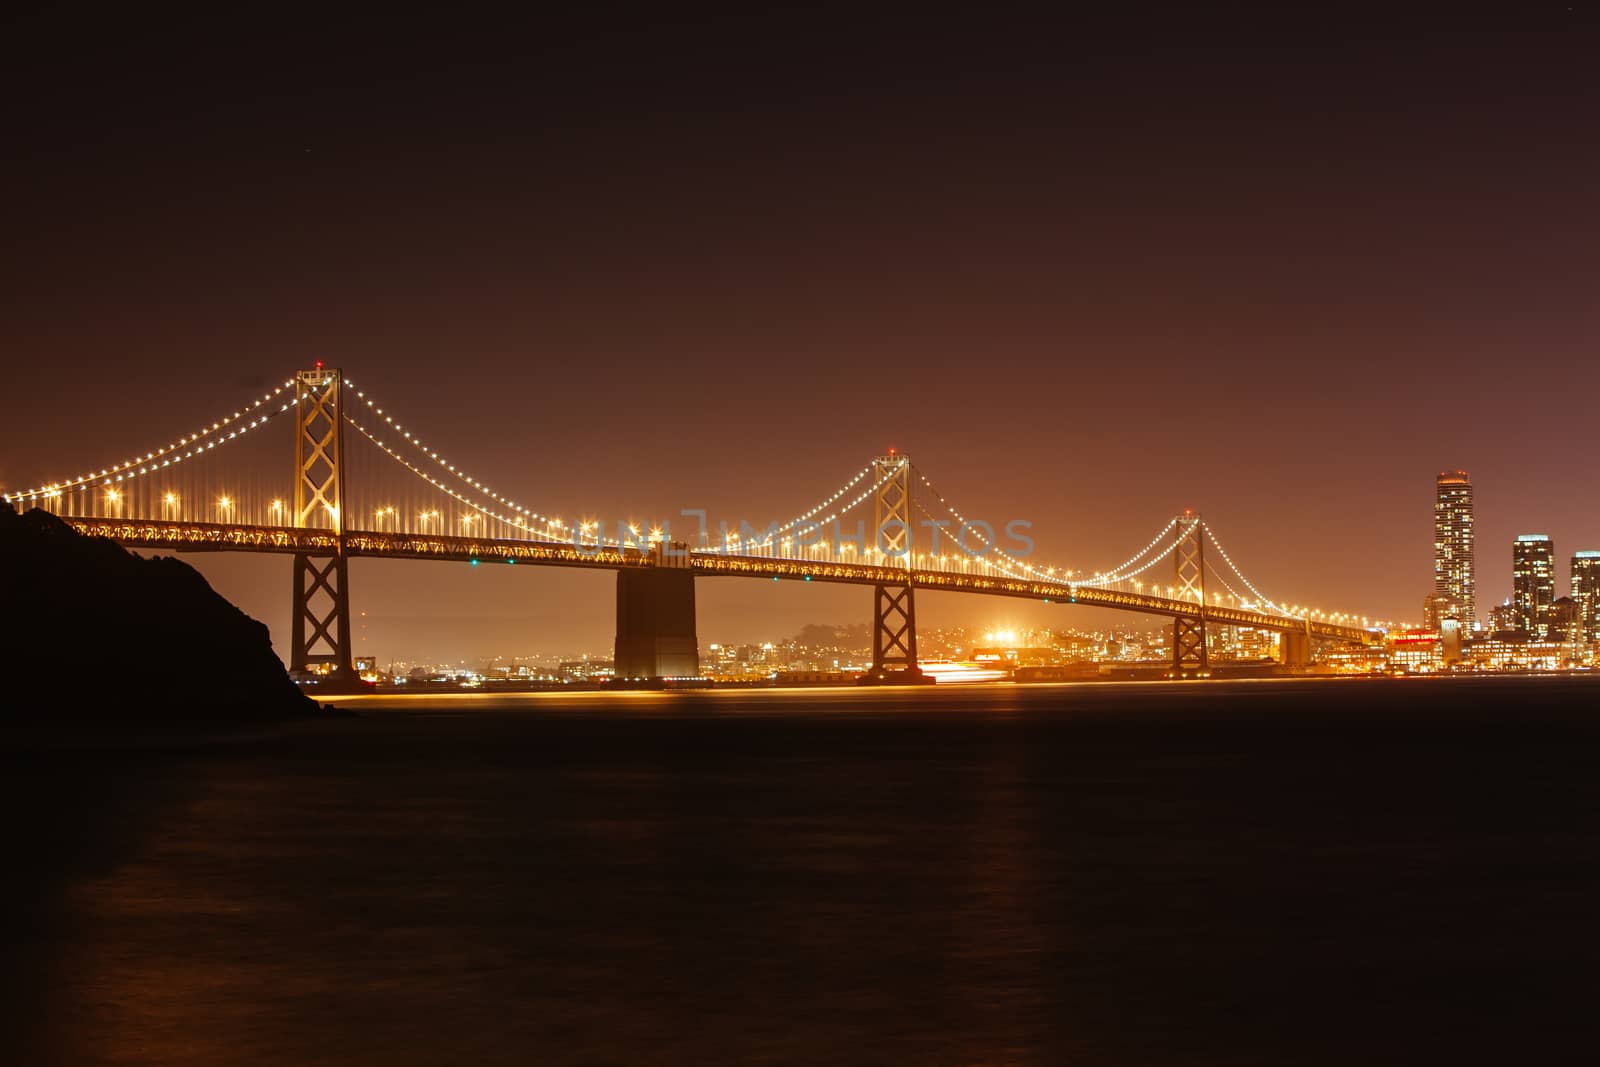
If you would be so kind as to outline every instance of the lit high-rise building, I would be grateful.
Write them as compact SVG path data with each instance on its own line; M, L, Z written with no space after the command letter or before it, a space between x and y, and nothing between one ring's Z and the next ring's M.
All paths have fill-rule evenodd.
M1459 470L1439 473L1436 484L1435 521L1435 593L1442 598L1452 598L1460 607L1462 626L1470 631L1476 620L1473 486L1466 472Z
M1508 597L1504 602L1491 608L1489 615L1489 627L1492 633L1502 633L1517 629L1516 611Z
M1571 561L1571 596L1578 606L1579 621L1585 641L1600 641L1600 551L1585 550L1575 553Z
M1517 537L1513 544L1513 602L1518 628L1542 639L1549 634L1549 609L1555 598L1555 568L1553 542L1545 534L1525 534Z
M1441 630L1444 622L1448 620L1454 621L1458 626L1465 626L1462 620L1466 610L1458 598L1434 592L1427 595L1423 602L1423 625L1425 629L1437 632Z

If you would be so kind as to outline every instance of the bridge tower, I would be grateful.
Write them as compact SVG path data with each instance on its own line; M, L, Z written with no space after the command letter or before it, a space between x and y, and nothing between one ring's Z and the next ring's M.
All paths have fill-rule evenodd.
M324 368L319 360L314 368L296 373L296 418L294 524L296 528L331 528L335 535L335 550L329 555L296 553L293 558L293 610L291 670L305 670L314 665L330 664L330 681L336 684L353 684L356 677L352 665L351 628L342 524L343 487L342 446L342 373L338 369Z
M885 553L884 565L906 570L904 582L881 582L874 587L873 668L860 679L863 684L915 684L933 681L917 665L914 589L911 579L913 538L911 469L909 459L892 449L874 461L874 475L877 486L874 505L873 547Z
M1208 667L1205 619L1206 610L1203 555L1204 529L1200 517L1187 510L1177 518L1174 558L1176 599L1199 603L1199 617L1176 616L1174 620L1173 645L1173 671L1180 676L1195 673L1205 673Z

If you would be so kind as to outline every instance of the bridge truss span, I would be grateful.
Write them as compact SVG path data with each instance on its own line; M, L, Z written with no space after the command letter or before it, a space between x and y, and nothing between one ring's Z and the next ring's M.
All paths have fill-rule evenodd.
M281 526L64 516L62 520L83 536L109 539L127 547L143 550L185 552L230 551L327 554L338 551L339 535L330 530Z
M864 564L830 562L818 563L778 558L732 557L715 553L693 553L692 565L696 575L871 585L909 584L924 591L1003 596L1067 605L1077 605L1205 621L1221 625L1246 626L1280 632L1307 632L1307 619L1225 606L1202 606L1194 601L1092 586L982 574L964 574L941 570L922 570ZM1320 638L1366 644L1374 643L1378 638L1374 631L1312 620L1309 633Z

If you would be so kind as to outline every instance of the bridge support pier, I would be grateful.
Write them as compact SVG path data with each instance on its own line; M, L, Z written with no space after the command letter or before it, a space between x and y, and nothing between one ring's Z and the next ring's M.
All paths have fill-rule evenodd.
M1285 667L1302 668L1310 666L1311 656L1311 643L1309 634L1299 631L1285 631L1280 634L1280 663Z
M618 682L699 677L694 577L688 568L654 567L646 569L625 569L618 572L614 672Z

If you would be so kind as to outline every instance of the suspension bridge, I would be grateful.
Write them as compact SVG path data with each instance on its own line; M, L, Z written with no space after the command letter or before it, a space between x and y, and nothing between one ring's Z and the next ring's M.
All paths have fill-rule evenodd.
M697 535L675 538L669 524L564 520L508 498L473 477L343 375L319 362L261 397L167 444L99 469L0 494L19 511L39 506L57 515L81 533L140 550L277 553L293 555L291 669L325 673L332 684L353 680L348 560L358 557L597 568L617 572L615 670L619 679L660 680L699 676L694 581L714 577L853 584L873 588L873 665L863 682L909 683L926 680L918 665L915 593L930 590L1106 608L1171 618L1173 676L1202 677L1209 673L1208 626L1250 627L1279 633L1280 660L1291 667L1309 663L1314 643L1376 645L1383 635L1356 616L1315 611L1264 597L1220 544L1207 521L1188 510L1175 516L1136 553L1106 571L1084 571L1041 565L1002 548L994 527L960 512L908 456L891 451L874 458L828 496L785 521L711 532L701 515ZM268 427L293 426L293 467L284 435Z

